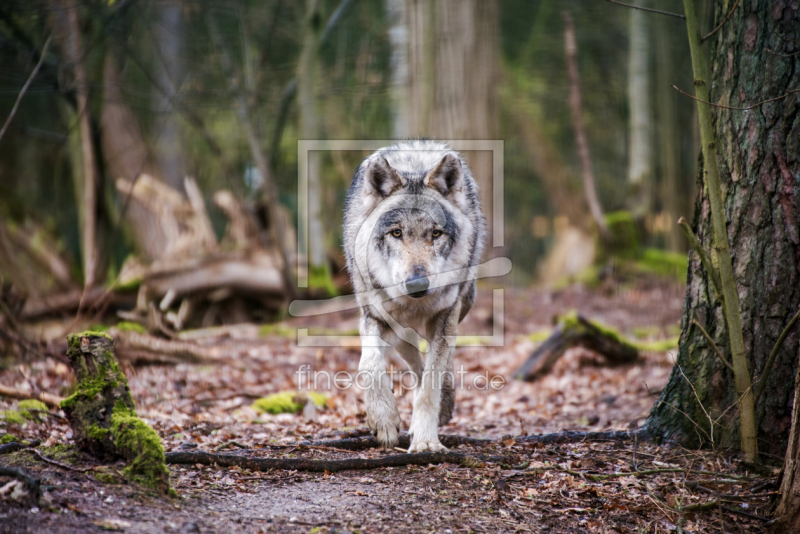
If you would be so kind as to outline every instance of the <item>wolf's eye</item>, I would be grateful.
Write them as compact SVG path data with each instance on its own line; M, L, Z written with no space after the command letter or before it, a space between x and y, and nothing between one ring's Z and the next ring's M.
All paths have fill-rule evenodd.
M432 231L432 236L433 238L437 238L441 236L442 235L442 231L438 229L436 229Z
M399 229L394 229L393 231L392 229L391 235L397 238L401 237L402 235L402 231Z

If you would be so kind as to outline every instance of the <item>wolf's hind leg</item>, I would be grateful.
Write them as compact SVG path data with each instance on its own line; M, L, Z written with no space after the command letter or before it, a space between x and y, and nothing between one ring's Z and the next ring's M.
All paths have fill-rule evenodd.
M360 324L360 331L362 342L362 353L359 365L360 383L364 385L367 420L367 426L373 430L377 439L384 448L393 448L398 444L399 440L400 419L392 389L392 382L386 371L385 346L369 346L379 344L380 334L380 329L374 318L362 317Z

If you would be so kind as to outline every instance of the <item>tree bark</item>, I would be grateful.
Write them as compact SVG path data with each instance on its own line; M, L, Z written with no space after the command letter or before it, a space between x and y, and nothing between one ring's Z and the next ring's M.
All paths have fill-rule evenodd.
M792 424L781 479L781 499L775 514L779 516L779 530L789 533L800 531L800 368L795 381L793 416Z
M800 115L789 97L746 111L712 108L719 174L723 192L723 204L735 282L738 288L745 352L756 386L775 341L800 306L800 165L796 141L800 135ZM694 446L709 438L697 432L689 417L709 434L710 423L699 403L703 404L712 420L724 415L720 422L727 427L718 446L738 443L738 415L732 407L738 401L732 373L725 367L692 319L697 318L723 352L730 355L730 344L720 301L696 253L691 251L677 366L646 424L654 437ZM800 76L790 55L798 45L784 39L796 39L800 16L787 0L769 3L744 2L711 40L710 102L743 108L766 99L775 98L800 85ZM764 392L756 406L758 447L774 454L784 453L790 428L795 375L798 365L798 328L792 330L778 354ZM693 226L695 234L709 249L713 233L708 192L700 179ZM717 23L731 10L718 4L716 12Z
M395 120L395 135L399 137L428 137L441 140L494 139L497 133L498 29L498 8L495 0L438 0L434 2L403 0L402 15L398 14L399 2L391 2L394 10L389 13L396 17L402 16L403 25L395 24L391 40L394 46L406 48L393 51L395 82L405 83L396 92L398 110ZM501 253L503 237L493 223L494 204L501 205L502 198L495 199L493 193L493 164L490 151L481 151L466 155L480 190L482 206L487 223L487 258Z

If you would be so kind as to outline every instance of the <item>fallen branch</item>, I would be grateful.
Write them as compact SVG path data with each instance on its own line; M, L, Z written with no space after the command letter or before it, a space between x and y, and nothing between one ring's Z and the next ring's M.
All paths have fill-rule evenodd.
M38 440L32 440L27 444L20 442L11 442L6 444L0 445L0 455L11 453L21 449L38 446L41 442Z
M548 445L587 442L604 442L633 441L637 435L639 440L647 440L650 436L644 428L635 433L624 431L586 432L569 431L537 435L519 436L512 439L518 444L537 444ZM282 448L289 447L326 447L354 451L380 447L381 445L375 437L371 436L348 438L331 440L307 441L279 446ZM496 445L506 440L502 439L473 438L464 436L439 434L439 441L445 446L451 448L461 445L472 446L485 446ZM399 437L398 447L407 449L410 445L410 439L408 433L402 433ZM278 447L278 446L266 444L265 447Z
M533 381L550 371L561 356L570 348L577 346L586 348L603 356L612 363L628 363L638 360L638 349L632 345L624 341L614 332L601 327L577 314L570 314L561 317L558 325L549 338L539 347L532 354L514 374L515 378L527 381Z
M41 493L40 480L29 475L21 469L8 467L4 467L0 466L0 476L12 477L24 482L30 493L32 502L37 504L42 494Z
M411 465L423 465L447 463L457 464L466 467L476 467L486 462L503 462L505 458L490 456L470 456L452 452L432 452L390 455L378 458L353 458L337 460L328 460L293 458L255 458L226 454L218 454L203 452L167 452L165 456L167 464L198 464L209 465L216 464L222 467L238 467L257 471L276 470L291 470L313 472L338 472L346 470L366 470L387 467L397 467Z
M33 399L38 400L51 408L60 409L60 403L63 399L62 397L44 392L36 392L26 391L0 384L0 396L22 400Z

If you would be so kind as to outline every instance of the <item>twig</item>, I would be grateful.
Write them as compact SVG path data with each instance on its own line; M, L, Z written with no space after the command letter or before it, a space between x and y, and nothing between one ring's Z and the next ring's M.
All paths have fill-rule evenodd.
M685 20L685 16L680 14L658 10L650 8L643 7L627 4L614 0L605 0L608 2L619 5L625 7L668 16Z
M772 366L777 355L784 341L791 329L800 318L800 309L789 322L781 333L772 350L766 363L761 378L760 376L755 396L755 402L757 402L763 393L767 383L767 379L771 371Z
M2 139L9 125L16 113L22 99L27 90L39 71L46 57L47 50L52 39L52 33L47 39L43 47L39 60L21 90L9 115L0 131L0 139Z
M723 21L715 28L708 34L701 38L701 42L704 42L711 37L720 30L725 23L729 20L738 5L740 0L736 0L735 4L733 6Z
M680 217L678 223L691 245L698 255L712 283L718 298L722 301L724 300L724 295L722 291L719 276L711 261L708 251L704 248L684 217Z
M734 110L748 111L765 104L780 100L792 94L800 92L800 89L791 90L780 96L770 99L758 102L748 107L736 107L713 103L696 97L690 94L685 92L673 84L672 87L680 93L701 103L720 108Z
M711 345L714 350L721 361L733 372L733 366L727 361L722 353L714 341L703 327L698 321L697 319L693 319L691 322L699 328L701 332Z
M45 462L56 466L60 468L72 471L81 472L92 471L96 469L93 467L81 468L77 468L54 460L47 457L36 448L29 449L39 458Z
M800 52L798 52L787 54L779 53L767 48L766 51L770 53L781 57L788 58L798 55Z
M486 461L500 463L504 461L503 457L487 456L469 456L452 452L432 452L412 454L399 454L386 456L379 458L354 458L339 460L323 460L296 458L253 458L224 454L217 454L202 452L169 452L165 454L166 464L200 464L209 465L216 464L223 467L239 466L244 469L262 471L271 469L316 472L338 472L346 470L361 470L412 465L424 465L446 463L453 463L468 467L476 467Z

